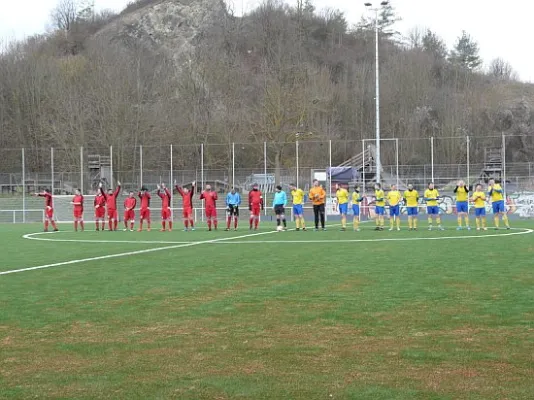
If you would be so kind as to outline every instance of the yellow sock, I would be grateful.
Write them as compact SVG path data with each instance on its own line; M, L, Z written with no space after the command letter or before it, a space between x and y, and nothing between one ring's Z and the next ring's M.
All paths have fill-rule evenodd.
M346 216L343 215L341 219L342 227L342 228L346 228Z
M353 222L353 227L355 230L359 228L359 219L358 217L354 217Z
M390 218L390 228L393 229L394 223L394 222L393 218Z
M497 214L494 218L495 227L497 227L498 228L500 224L499 217Z
M408 223L409 229L412 229L413 226L412 217L409 216L408 219Z
M385 217L383 216L381 216L381 227L384 227L385 223Z
M467 228L469 225L469 216L467 214L463 217L465 218L465 224Z
M378 215L375 221L377 227L381 226L380 225L380 218Z
M475 220L477 229L481 228L480 227L480 218L476 218Z
M509 228L510 227L508 218L506 214L503 214L502 218L504 223L507 228Z
M432 225L432 221L433 222L431 217L428 217L428 224L431 225Z
M296 225L296 228L299 229L300 227L300 219L298 216L295 221Z
M304 217L302 217L300 218L301 228L303 228L304 230L305 226L305 221Z
M400 218L398 217L396 217L396 222L397 228L400 228Z
M418 221L416 217L413 217L413 228L416 229L417 227Z
M441 225L441 218L438 216L436 219L437 224L440 225Z
M484 217L481 218L482 222L482 227L485 228L486 228L486 223L487 225L486 218Z
M462 216L460 215L459 214L457 218L458 222L458 226L461 227L462 225Z

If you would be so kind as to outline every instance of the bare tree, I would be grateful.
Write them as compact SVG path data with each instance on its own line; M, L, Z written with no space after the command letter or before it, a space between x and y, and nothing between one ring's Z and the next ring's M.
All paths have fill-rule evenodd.
M78 17L78 6L76 0L60 0L56 7L52 11L50 17L51 18L53 27L57 29L62 30L67 32L71 30Z
M516 78L516 74L513 70L512 66L502 58L496 58L491 61L489 68L489 72L491 76L497 79L502 80L508 80Z

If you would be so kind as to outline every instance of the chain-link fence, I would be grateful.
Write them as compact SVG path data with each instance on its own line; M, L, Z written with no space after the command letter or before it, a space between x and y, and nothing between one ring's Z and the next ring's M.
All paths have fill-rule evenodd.
M171 187L174 181L187 186L195 180L198 188L209 184L222 195L235 187L245 198L253 183L259 184L269 203L270 195L278 183L286 189L291 182L307 191L313 179L321 181L329 194L333 195L333 184L339 182L361 186L369 195L380 171L380 181L386 188L395 183L402 191L410 183L422 192L432 180L443 195L451 196L456 182L461 179L472 185L479 183L486 184L491 177L502 180L510 209L522 216L534 216L534 168L532 155L526 154L522 136L499 135L480 137L437 137L404 139L386 138L380 141L381 168L377 166L377 151L375 139L348 141L314 141L301 138L293 142L280 143L270 142L174 145L169 144L99 148L51 148L0 149L0 222L21 222L40 218L41 202L30 197L31 193L49 189L56 195L71 195L77 187L87 194L94 194L101 182L106 187L114 187L120 180L124 193L144 186L153 192L162 181ZM173 203L177 206L180 200L174 198Z

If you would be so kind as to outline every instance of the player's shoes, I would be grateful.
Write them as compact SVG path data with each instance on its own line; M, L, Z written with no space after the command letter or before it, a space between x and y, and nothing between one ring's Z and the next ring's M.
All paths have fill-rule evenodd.
M149 228L148 227L147 232L150 232L151 230L151 228Z
M230 231L230 229L228 228L226 228L225 231Z
M317 232L320 230L317 228L315 228L314 231Z
M486 231L489 229L486 227L484 227L483 230Z
M362 229L358 228L353 231L357 232L360 232L361 230Z
M327 229L326 228L322 228L322 231L326 231Z
M402 228L397 228L397 231L400 231L401 229Z
M295 231L300 231L300 228L296 228Z
M208 231L212 231L212 228L209 228Z
M499 227L495 227L494 230L499 230Z
M235 228L234 227L234 231L237 231L239 229Z
M431 231L432 231L432 226L429 226L428 230Z
M125 232L129 230L126 228L123 229L124 233Z
M195 231L195 228L193 227L192 226L191 231Z
M455 229L459 231L463 229L461 226L459 226Z
M158 231L162 232L166 232L166 229L161 229Z
M389 231L393 231L395 229L391 228L390 227Z
M507 230L511 230L511 227L507 226L506 228Z
M184 232L188 232L188 228L184 228L183 232L184 230Z
M142 229L139 228L137 231L138 232L142 232Z
M134 229L130 229L130 232L134 232Z
M302 228L302 231L306 231L307 230L304 226L304 228Z
M346 231L346 228L343 228L343 227L339 230L343 232Z
M441 231L444 231L446 229L444 228L441 226L440 226L437 228Z
M379 226L378 225L375 229L375 231L380 231L381 230Z
M477 231L480 231L480 228L476 228Z
M471 227L469 226L467 226L467 230L470 231L471 229Z

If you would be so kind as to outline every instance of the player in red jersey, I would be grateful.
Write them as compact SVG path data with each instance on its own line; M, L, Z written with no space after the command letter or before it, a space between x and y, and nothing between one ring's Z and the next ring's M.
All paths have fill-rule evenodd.
M145 219L147 222L147 231L151 231L151 217L150 206L151 196L146 187L143 186L140 192L138 192L138 196L141 201L140 216L140 226L138 230L140 233L143 229L143 223Z
M137 202L133 191L129 191L129 196L125 199L124 204L124 224L125 228L124 231L128 231L128 223L130 223L130 231L134 231L135 217L135 209Z
M44 225L44 232L48 232L49 225L50 223L55 231L59 231L58 230L56 223L54 219L53 200L52 195L48 189L46 189L40 193L33 193L34 196L44 197L45 199Z
M103 189L100 183L100 190L106 201L108 217L109 229L111 231L116 231L118 226L117 198L120 193L121 186L120 182L117 182L117 187L114 192L112 189L108 189L108 193L106 194Z
M200 199L205 201L204 206L205 204L205 214L207 219L208 229L210 232L212 229L212 223L216 231L218 227L216 204L217 199L218 201L218 197L216 192L212 190L210 185L206 185L205 190L200 194Z
M264 211L264 205L262 193L259 189L257 184L254 184L252 191L249 192L249 211L251 212L250 217L249 225L249 229L252 230L254 224L254 229L257 231L260 218L260 211Z
M195 231L194 223L192 202L195 191L195 181L192 182L191 191L187 188L183 188L177 185L175 180L175 187L178 193L182 196L183 202L183 215L184 231L188 231L190 225L192 231Z
M94 201L95 217L96 231L99 231L101 226L101 230L104 231L105 225L106 200L99 189L96 193Z
M84 231L83 210L84 212L84 198L82 194L80 189L76 189L74 198L71 203L73 206L74 229L77 233L78 229L78 224L80 225L81 231Z
M162 227L161 232L166 232L166 224L168 221L168 231L171 232L173 223L172 220L172 212L170 206L172 195L168 188L167 189L164 183L157 186L158 190L158 195L162 200L161 216L162 220Z

